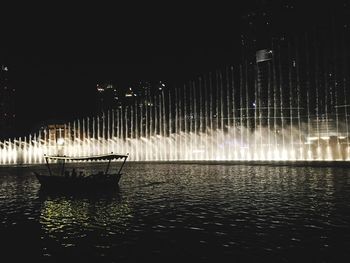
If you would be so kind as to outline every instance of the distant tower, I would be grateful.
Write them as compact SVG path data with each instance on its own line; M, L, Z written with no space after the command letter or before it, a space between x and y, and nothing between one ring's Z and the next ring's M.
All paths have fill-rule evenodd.
M271 78L271 74L272 62L273 51L269 49L261 49L263 50L258 50L256 53L256 69L257 83L260 96L260 101L261 105L258 106L265 108L272 105L268 105L268 96L269 82Z
M101 112L110 109L114 109L120 106L121 105L120 98L121 95L119 89L118 91L114 84L109 83L105 83L101 84L97 84L96 86L97 92L97 100L98 98L97 104L97 108L98 112Z
M241 29L242 27L241 39L243 59L254 63L256 52L263 49L272 49L272 38L278 39L284 37L290 31L291 21L296 18L294 16L294 6L291 0L274 1L262 0L255 0L253 7L247 10L241 17Z
M151 92L152 88L152 85L150 81L145 81L141 80L131 84L126 90L123 103L130 105L132 105L136 103L140 105L147 105L154 94Z
M288 47L287 37L293 33L291 28L295 13L295 8L291 0L272 1L266 0L255 0L250 8L241 17L241 29L242 63L248 75L256 75L256 84L253 79L248 79L249 101L249 105L254 105L254 107L259 107L259 112L263 112L262 115L267 114L267 107L272 106L268 99L271 95L272 85L277 86L283 79L283 87L287 86L285 82L288 80L288 56L280 56L281 53L288 54L287 45ZM281 105L282 96L276 96L277 105ZM276 80L272 79L274 65ZM255 101L256 93L258 94L259 101ZM280 63L282 65L278 71ZM282 107L285 108L285 102Z
M13 130L15 116L14 109L14 95L15 89L10 86L9 79L9 69L7 65L0 64L0 137L3 138L10 137Z

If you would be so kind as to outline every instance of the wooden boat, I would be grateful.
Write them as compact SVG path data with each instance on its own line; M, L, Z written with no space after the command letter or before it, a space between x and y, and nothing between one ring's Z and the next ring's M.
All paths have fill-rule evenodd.
M77 157L57 156L45 156L44 155L48 172L47 174L41 174L37 172L34 172L41 185L42 188L60 191L71 190L95 190L114 189L118 187L118 184L122 174L121 171L129 155L111 154L106 155ZM108 161L105 169L89 174L84 174L80 171L77 172L75 166L67 170L67 163L71 164L77 162L80 164L84 162L88 163L92 161L98 161L96 162ZM111 161L116 161L112 163L118 164L116 172L110 172ZM116 162L119 158L123 161ZM51 166L56 166L53 170Z

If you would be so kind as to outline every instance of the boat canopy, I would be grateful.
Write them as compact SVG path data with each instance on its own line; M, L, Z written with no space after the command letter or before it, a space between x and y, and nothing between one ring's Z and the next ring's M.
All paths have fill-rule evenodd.
M87 156L74 157L64 156L50 156L44 155L44 157L48 159L63 160L106 160L121 159L125 158L125 160L128 156L128 153L127 155L115 154L108 154L106 155Z

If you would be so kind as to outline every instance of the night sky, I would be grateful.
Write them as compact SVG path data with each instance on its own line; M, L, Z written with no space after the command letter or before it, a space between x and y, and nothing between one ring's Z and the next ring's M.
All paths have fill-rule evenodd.
M99 8L92 6L73 7L61 6L31 8L21 7L22 12L15 8L8 19L3 19L2 25L3 29L0 48L0 59L8 65L11 71L10 80L16 91L17 126L19 130L28 131L49 120L70 120L75 118L94 114L96 97L95 88L97 83L112 81L121 85L139 80L162 80L166 82L181 82L235 62L239 58L240 16L254 6L254 0L243 5L232 2L230 6L174 6L175 3L164 6L136 6L125 7L115 6ZM307 19L313 7L310 2L308 6L297 4L298 20L288 22L297 24L313 22ZM324 4L312 13L313 17L322 17L328 5Z

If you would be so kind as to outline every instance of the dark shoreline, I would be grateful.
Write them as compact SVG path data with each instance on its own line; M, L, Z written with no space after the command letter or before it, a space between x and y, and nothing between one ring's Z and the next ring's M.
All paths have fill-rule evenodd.
M139 164L168 164L187 165L191 165L195 164L200 165L246 165L269 166L283 166L306 167L350 167L350 161L324 161L320 160L306 161L249 161L232 161L228 160L208 161L195 160L191 161L129 161L126 163ZM0 165L0 169L7 168L27 168L39 166L44 166L45 164L7 164L3 165ZM77 165L81 164L82 165L94 165L103 164L103 162L93 162L89 163L77 163Z

